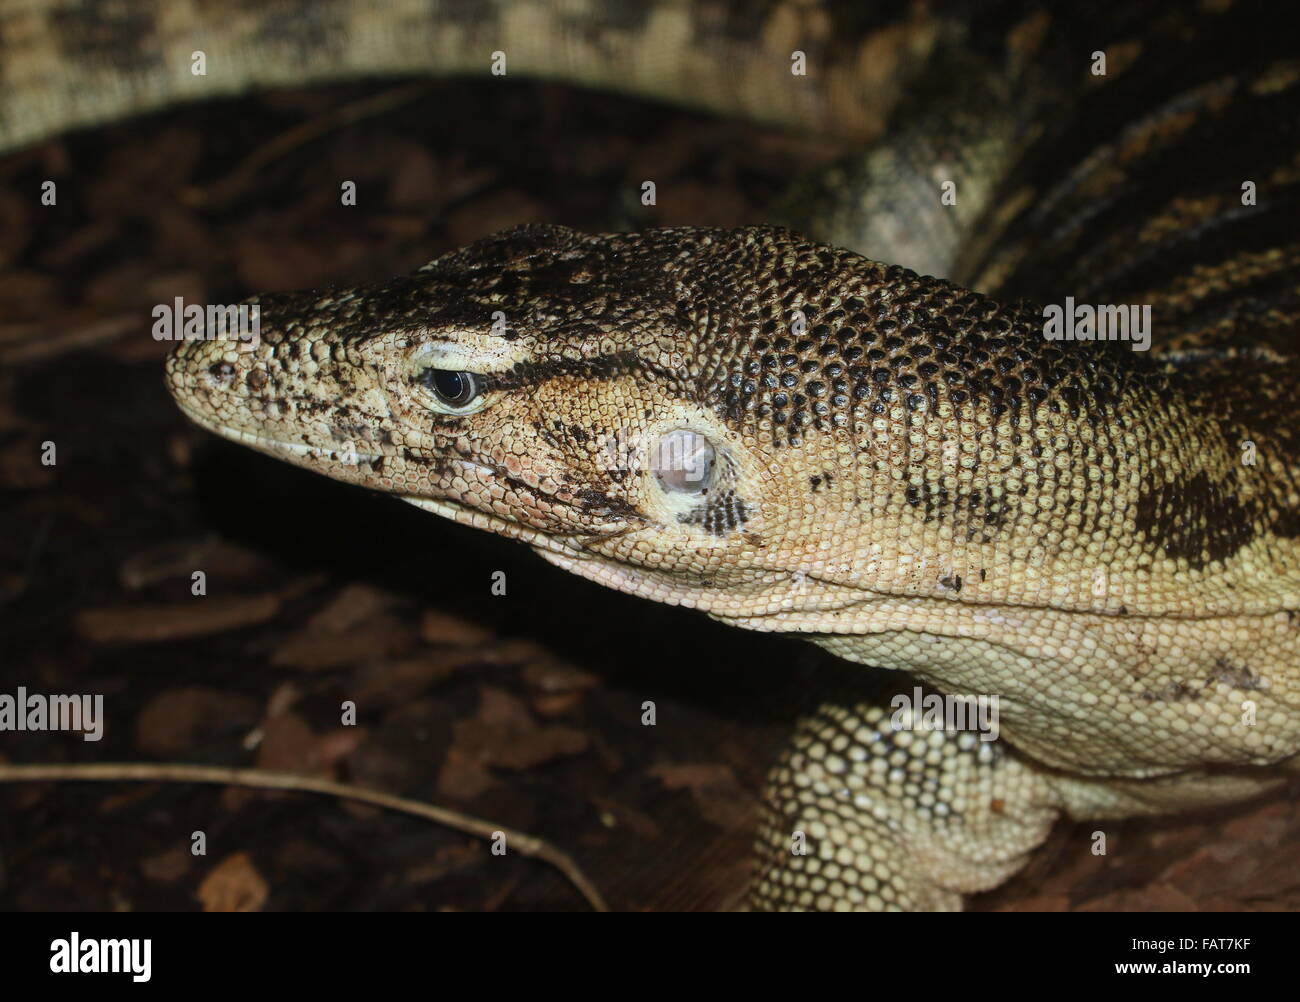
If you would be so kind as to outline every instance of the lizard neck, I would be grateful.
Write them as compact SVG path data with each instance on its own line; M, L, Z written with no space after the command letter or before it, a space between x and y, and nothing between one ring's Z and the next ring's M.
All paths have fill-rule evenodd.
M872 629L872 614L826 617L823 611L896 600L1046 608L1106 615L1219 615L1267 611L1296 586L1295 540L1300 534L1300 489L1287 458L1298 451L1287 388L1300 374L1292 362L1264 353L1209 350L1160 356L1132 350L1131 341L1048 341L1043 311L1023 303L1007 305L896 269L885 270L891 294L851 348L838 344L838 361L826 362L837 323L818 324L796 348L815 369L800 383L752 405L748 435L767 444L766 466L791 471L769 499L775 513L807 513L787 520L765 548L769 576L748 609L767 617L777 596L784 628L838 632Z

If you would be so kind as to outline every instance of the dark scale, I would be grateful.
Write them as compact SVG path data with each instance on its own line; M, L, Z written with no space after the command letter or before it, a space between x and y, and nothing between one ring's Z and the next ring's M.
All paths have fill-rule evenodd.
M749 516L748 506L730 489L712 499L706 504L695 507L689 512L678 517L678 521L683 524L700 526L714 536L723 536L738 528L748 520Z

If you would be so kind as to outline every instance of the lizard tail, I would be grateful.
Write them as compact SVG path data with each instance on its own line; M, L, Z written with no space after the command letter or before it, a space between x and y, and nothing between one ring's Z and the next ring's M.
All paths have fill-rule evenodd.
M87 4L74 0L5 0L0 5L0 153L71 129L113 121L179 103L277 87L300 87L367 77L478 75L540 77L634 94L820 133L865 140L877 134L908 79L924 62L943 25L923 13L830 11L791 2L769 3L760 14L745 7L652 0L623 4L615 11L574 12L531 0L460 2L344 0L213 0L200 4L147 0L124 4Z

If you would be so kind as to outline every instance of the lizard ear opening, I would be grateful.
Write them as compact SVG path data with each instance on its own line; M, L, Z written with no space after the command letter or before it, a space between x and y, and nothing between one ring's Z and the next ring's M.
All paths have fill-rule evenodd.
M707 490L716 475L716 452L712 444L705 436L687 429L679 429L667 433L659 440L653 452L651 465L660 486L665 492L698 494Z

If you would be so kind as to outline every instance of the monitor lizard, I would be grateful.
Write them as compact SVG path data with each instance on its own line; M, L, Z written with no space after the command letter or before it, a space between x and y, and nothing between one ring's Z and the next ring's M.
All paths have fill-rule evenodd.
M774 226L587 235L559 226L524 226L476 243L382 286L262 296L260 343L182 342L167 361L167 383L185 415L210 431L331 477L392 494L432 513L524 542L558 566L630 594L698 609L743 629L803 635L846 660L909 674L942 694L998 697L1001 740L967 731L902 727L890 705L830 703L803 723L770 777L752 903L756 908L947 909L1018 870L1058 816L1106 818L1231 803L1277 787L1294 767L1300 744L1297 548L1300 469L1291 392L1296 376L1296 63L1270 50L1257 12L1163 8L1136 28L1115 7L1101 29L1118 83L1070 82L1094 51L1032 3L983 26L978 17L891 12L839 47L843 9L775 4L763 16L708 22L717 5L636 4L633 18L549 23L538 5L502 3L458 29L404 11L463 70L465 38L517 40L528 71L550 73L539 37L571 39L566 76L754 114L884 138L809 199L804 235ZM10 68L0 135L8 144L189 96L274 82L275 70L252 57L294 36L248 8L220 29L240 36L241 72L206 90L158 69L159 51L82 64L86 87L43 91L31 58ZM294 80L420 67L394 31L370 32L352 5L330 3L316 19L321 44L293 51ZM1048 341L1043 310L1020 297L1071 293L1090 302L1153 305L1154 351L1115 341ZM828 55L816 87L775 85L764 62L806 31ZM971 60L1007 71L983 88L952 79L932 111L910 113L914 83ZM943 167L975 195L947 217L941 177L916 177L939 128L960 149ZM162 18L155 23L163 56L190 37ZM1047 65L1061 51L1081 61L1070 73ZM861 220L867 236L841 237L846 218ZM959 282L918 275L912 260ZM710 61L701 39L727 41ZM809 238L821 234L871 257Z

